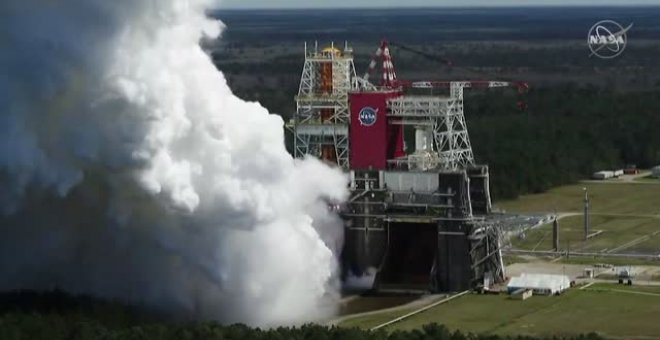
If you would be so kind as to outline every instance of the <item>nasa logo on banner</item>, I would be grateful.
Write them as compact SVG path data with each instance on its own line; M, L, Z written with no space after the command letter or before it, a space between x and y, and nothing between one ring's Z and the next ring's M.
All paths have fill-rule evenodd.
M364 107L359 113L358 117L361 124L361 125L366 126L372 126L376 123L378 110L371 107Z
M611 20L602 20L592 26L589 32L588 39L588 45L591 53L588 57L596 56L603 59L611 59L616 57L623 53L628 43L627 32L632 28L633 23L624 28L621 24Z

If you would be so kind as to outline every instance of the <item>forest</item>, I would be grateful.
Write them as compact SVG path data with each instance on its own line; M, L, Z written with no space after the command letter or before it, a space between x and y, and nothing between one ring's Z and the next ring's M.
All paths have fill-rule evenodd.
M595 170L620 169L633 164L641 168L647 168L660 163L660 91L636 92L626 93L596 86L580 86L570 83L559 86L530 90L526 97L527 110L520 111L513 108L516 98L494 92L477 95L466 103L467 119L474 151L478 162L490 165L492 190L496 198L514 198L521 194L542 192L553 187L588 178Z
M452 331L441 325L431 324L420 329L406 332L400 331L389 333L383 330L369 331L352 328L326 327L319 325L307 325L298 327L254 328L242 324L222 325L216 322L175 322L171 320L163 320L152 314L116 303L83 296L74 296L61 292L56 291L45 293L21 292L0 294L0 340L51 340L56 339L79 340L112 340L116 339L147 340L286 340L367 340L497 340L504 339L533 340L538 338L524 336L510 337L494 335L478 335ZM604 339L596 334L588 334L565 339L588 340Z

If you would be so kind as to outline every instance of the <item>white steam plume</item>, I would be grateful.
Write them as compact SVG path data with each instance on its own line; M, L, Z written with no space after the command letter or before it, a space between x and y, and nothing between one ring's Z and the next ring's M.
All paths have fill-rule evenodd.
M328 213L325 202L345 199L345 177L315 160L293 161L283 146L283 121L255 103L245 103L231 93L224 78L198 44L204 36L218 37L222 25L205 17L205 11L216 5L211 0L79 0L57 1L3 0L0 4L0 182L0 290L56 288L160 308L181 317L208 318L259 325L289 324L309 321L331 311L337 265L335 255L342 238L339 219Z

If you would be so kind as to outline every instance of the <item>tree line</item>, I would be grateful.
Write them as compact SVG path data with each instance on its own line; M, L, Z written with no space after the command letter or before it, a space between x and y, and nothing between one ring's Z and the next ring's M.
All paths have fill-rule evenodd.
M494 91L473 95L466 100L466 113L469 131L476 159L479 163L490 164L492 190L496 198L514 198L521 194L542 192L556 186L572 183L588 177L597 170L620 169L632 164L644 169L660 164L660 135L657 131L660 126L660 91L624 93L591 85L564 84L556 87L532 89L526 96L527 111L522 111L514 108L518 95Z
M71 323L66 317L36 315L6 315L0 317L0 338L7 340L51 340L56 339L79 340L233 340L373 340L497 340L504 339L533 340L541 338L526 336L509 336L466 334L459 331L451 331L442 325L430 324L418 330L408 331L396 331L389 333L385 331L368 331L355 328L327 327L316 325L288 328L283 327L270 329L253 328L240 324L225 326L212 322L178 324L155 324L111 329L93 320L79 320ZM562 338L568 340L598 340L603 338L593 332L589 334Z
M532 340L538 338L525 336L511 337L495 335L481 335L452 331L441 325L431 324L417 330L387 332L382 330L376 331L368 331L355 328L329 327L318 325L307 325L299 327L255 328L240 324L226 325L211 321L201 322L187 322L177 321L141 308L124 305L118 302L108 301L87 296L74 296L61 291L42 292L23 291L0 294L0 340L55 340L59 339L74 340L113 340L118 339L145 340L274 340L282 339L305 340L432 340L490 340L509 339ZM588 334L564 339L578 339L582 340L603 339L596 334Z

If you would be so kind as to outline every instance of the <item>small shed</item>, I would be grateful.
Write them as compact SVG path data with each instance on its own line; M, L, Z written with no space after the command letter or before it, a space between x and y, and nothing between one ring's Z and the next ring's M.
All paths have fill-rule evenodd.
M533 290L529 289L521 289L512 293L511 294L511 298L515 300L519 300L524 301L532 297L533 295Z
M509 295L522 289L528 290L526 289L532 290L534 295L553 295L558 294L570 288L570 280L568 276L564 275L538 274L521 274L523 275L511 278L507 286L507 290Z
M614 172L612 171L601 171L594 173L592 176L593 179L600 180L605 180L610 179L614 177Z
M653 168L652 169L652 176L656 178L660 178L660 165L658 166L657 166Z
M594 269L592 268L585 268L584 271L584 277L587 278L594 278Z

